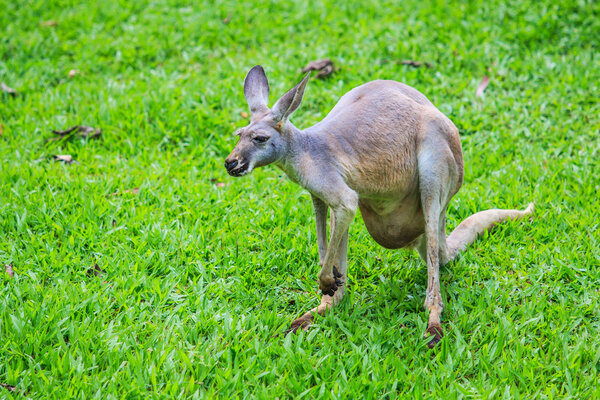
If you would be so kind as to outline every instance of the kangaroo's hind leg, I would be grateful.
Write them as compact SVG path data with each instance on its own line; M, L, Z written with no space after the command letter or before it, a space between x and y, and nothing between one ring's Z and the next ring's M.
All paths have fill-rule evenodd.
M455 158L445 142L434 133L424 139L418 154L419 185L425 225L425 233L422 237L418 249L421 256L426 262L428 275L426 296L424 306L429 312L429 318L426 336L430 336L429 347L433 347L443 338L443 331L441 325L441 315L444 307L441 294L439 268L441 260L448 258L448 252L445 233L445 215L448 202L460 185L460 166L456 164Z
M440 265L440 244L445 242L445 237L440 239L440 230L445 229L444 220L441 216L443 209L440 199L434 195L430 196L426 195L423 198L423 203L425 223L425 233L419 246L419 251L427 264L427 288L424 306L429 312L428 327L426 331L426 336L432 336L428 344L430 348L435 346L439 342L443 336L443 331L441 325L441 316L444 306L441 293L439 267Z

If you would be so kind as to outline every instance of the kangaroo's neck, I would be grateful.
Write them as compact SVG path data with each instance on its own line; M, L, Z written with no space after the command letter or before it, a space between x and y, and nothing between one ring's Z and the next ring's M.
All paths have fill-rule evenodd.
M288 122L284 132L286 143L286 147L283 156L274 164L279 168L286 173L289 178L296 183L305 186L305 182L304 173L309 163L312 163L313 156L312 154L315 147L315 138L309 132L301 130L297 128Z

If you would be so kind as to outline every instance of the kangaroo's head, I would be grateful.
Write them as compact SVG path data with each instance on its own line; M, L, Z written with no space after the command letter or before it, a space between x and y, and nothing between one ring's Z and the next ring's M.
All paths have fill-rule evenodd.
M278 100L270 110L268 106L269 84L262 66L258 65L252 68L248 73L244 82L244 93L250 109L251 121L249 125L236 131L239 141L225 161L227 172L232 176L241 176L249 174L254 168L266 165L282 159L288 153L292 132L292 127L288 120L291 115L299 106L309 77L308 73L302 81Z

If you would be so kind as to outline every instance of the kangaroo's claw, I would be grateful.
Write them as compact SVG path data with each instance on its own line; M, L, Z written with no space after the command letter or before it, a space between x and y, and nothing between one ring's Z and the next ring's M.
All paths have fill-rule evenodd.
M338 271L337 267L333 266L333 274L335 278L341 278L342 276L342 274Z

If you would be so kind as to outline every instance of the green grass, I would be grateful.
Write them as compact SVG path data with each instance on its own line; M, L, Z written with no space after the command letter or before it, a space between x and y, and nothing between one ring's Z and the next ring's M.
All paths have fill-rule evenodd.
M17 393L0 386L0 398L361 398L592 399L600 397L600 255L599 230L600 113L599 96L600 6L596 1L476 2L368 1L360 2L257 2L256 6L233 1L192 5L179 1L0 1L0 80L20 92L16 98L0 92L0 321L0 383L16 387ZM465 183L448 210L449 230L473 212L492 207L517 208L536 201L535 221L509 223L472 245L459 260L442 269L445 337L439 349L429 351L422 337L427 322L423 304L426 281L426 267L413 252L384 250L370 239L358 215L351 229L349 291L341 306L300 336L274 337L301 313L318 304L317 287L318 260L310 197L270 166L242 179L229 178L221 164L237 139L230 132L245 124L242 79L252 65L263 64L271 81L272 102L300 79L299 69L310 61L330 56L340 69L330 79L310 81L302 107L292 119L302 129L322 119L342 94L361 83L378 78L396 79L417 88L455 122L461 133L465 162ZM47 142L52 130L79 124L103 128L101 140L73 139ZM429 62L431 69L400 65L403 58ZM68 165L51 160L55 154L71 154L78 162ZM484 74L491 78L482 98L474 94ZM87 272L96 262L105 273L95 277ZM5 264L13 264L14 277L3 272ZM139 187L139 194L123 192Z

